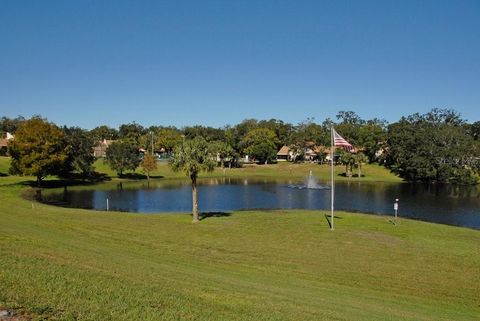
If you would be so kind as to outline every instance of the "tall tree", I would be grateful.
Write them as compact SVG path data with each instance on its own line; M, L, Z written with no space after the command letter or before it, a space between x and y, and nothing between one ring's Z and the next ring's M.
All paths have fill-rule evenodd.
M472 124L467 127L469 127L468 130L469 134L473 137L473 139L477 141L480 140L480 121L477 121Z
M358 152L358 153L353 155L355 164L355 168L356 166L358 170L358 178L361 178L362 176L362 167L368 160L367 156L363 153L362 152Z
M125 170L135 170L139 165L141 161L139 153L136 147L132 146L129 142L119 141L114 142L107 148L105 161L111 168L117 172L118 176L122 176Z
M261 163L266 163L270 162L276 158L277 151L278 139L274 132L272 130L264 128L252 129L242 140L242 144L245 153L253 157L257 161Z
M294 128L290 123L286 123L281 120L273 119L267 120L269 121L263 120L259 121L258 128L265 128L269 129L273 131L277 137L278 144L277 145L277 149L280 149L284 145L288 144L288 140Z
M372 162L377 160L377 153L382 147L385 142L386 138L386 121L377 119L372 119L374 120L369 120L359 127L359 131L358 136L356 143L358 147L362 147L369 161Z
M258 121L255 119L246 119L238 124L232 127L228 126L225 130L225 139L240 155L243 151L242 141L247 134L252 130L258 128Z
M290 134L288 141L289 145L296 146L306 147L307 143L312 142L319 145L330 145L330 138L329 134L331 129L326 129L320 125L319 125L314 122L314 118L308 118L304 121L300 122Z
M195 125L197 126L185 127L183 130L184 134L187 139L192 139L198 136L202 137L209 142L217 140L223 140L225 137L225 133L224 129L219 128L215 128L207 126Z
M155 150L159 151L163 149L166 153L171 153L178 144L182 142L182 134L177 128L173 127L166 127L155 132L154 138L154 142Z
M146 153L144 156L142 164L142 167L145 172L147 175L147 179L149 182L150 178L150 173L156 169L157 167L157 162L154 155L150 154L151 153Z
M457 113L451 110L435 109L425 115L415 114L402 118L399 122L389 125L388 129L386 151L386 164L397 174L409 181L473 183L477 180L479 165L479 156L473 136L469 135L463 121Z
M15 118L2 117L0 120L0 138L2 137L8 132L12 134L16 132L16 131L25 120L24 116L19 116Z
M124 141L128 142L136 147L140 147L140 137L146 133L145 129L140 125L135 122L131 122L133 123L126 124L122 124L119 128L119 138Z
M215 166L214 156L210 150L208 143L203 137L197 137L190 140L186 140L175 148L171 159L170 160L170 165L174 171L182 171L191 179L192 193L192 208L193 222L195 223L199 221L197 188L197 179L199 174L203 171L212 171Z
M40 118L36 117L22 123L16 132L15 137L9 145L9 152L12 158L11 163L11 172L17 174L28 175L32 175L36 177L39 187L43 179L48 175L57 175L63 167L68 155L68 148L64 140L64 135L60 129L55 125Z
M339 160L344 166L345 164L345 176L347 177L351 177L352 175L352 171L356 161L354 154L350 152L340 149L338 152L339 156Z
M108 140L117 140L119 135L117 130L113 128L111 128L105 125L101 125L89 131L90 136L97 142L97 141Z
M335 125L336 130L346 139L355 146L360 146L360 129L366 122L358 116L355 112L351 111L340 111L336 116L339 123Z
M88 132L78 127L65 127L62 128L66 145L69 146L67 156L61 175L66 176L73 172L78 172L85 176L87 176L93 172L93 165L95 158L92 151L95 144L94 140Z
M231 145L226 142L217 140L219 141L214 141L210 143L211 149L214 155L216 155L220 161L220 165L223 169L226 161L227 161L229 165L230 168L235 161L237 157L237 154Z

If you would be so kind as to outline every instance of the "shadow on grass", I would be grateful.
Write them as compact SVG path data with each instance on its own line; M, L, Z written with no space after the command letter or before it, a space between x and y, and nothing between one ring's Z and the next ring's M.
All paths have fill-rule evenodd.
M10 175L3 173L1 173L0 171L0 177L6 177Z
M343 173L341 173L336 176L343 177L357 178L359 177L358 174L353 174L349 176L347 176L345 172ZM363 175L362 173L361 177L365 177L364 173Z
M227 217L231 216L231 213L225 212L207 212L205 213L201 213L200 216L200 221L204 220L208 218L215 217Z
M108 175L101 173L94 172L87 176L83 175L75 174L70 175L67 177L57 179L47 180L43 180L39 187L37 181L31 180L21 182L20 184L31 187L38 188L38 187L47 189L52 188L58 188L68 186L89 185L112 180Z
M119 178L135 180L140 180L147 179L147 175L138 173L127 173L119 176ZM150 178L153 179L159 178L163 178L163 176L159 175L150 175Z
M330 220L331 216L328 214L326 214L324 215L326 220L328 224L330 229L332 228L332 225ZM342 217L336 216L334 214L334 219L342 219Z
M393 219L389 219L388 222L391 224L396 226L398 223L398 222Z

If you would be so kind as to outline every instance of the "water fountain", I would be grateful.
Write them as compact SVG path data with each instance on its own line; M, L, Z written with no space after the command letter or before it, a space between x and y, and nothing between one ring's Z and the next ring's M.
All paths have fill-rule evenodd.
M300 189L329 189L329 187L318 184L317 180L313 174L312 169L311 171L310 169L309 174L305 180L305 183L303 184L296 185L292 184L287 187L293 188Z
M314 189L318 188L318 185L314 176L313 175L312 170L310 170L309 173L309 175L307 179L306 184L305 184L307 189Z

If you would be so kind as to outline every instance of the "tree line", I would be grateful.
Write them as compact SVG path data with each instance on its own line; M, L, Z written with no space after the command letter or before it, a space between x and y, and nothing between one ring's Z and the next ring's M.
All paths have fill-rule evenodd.
M404 116L398 121L390 124L380 119L363 119L353 111L340 111L334 120L328 118L318 123L312 117L296 125L276 119L265 120L247 119L233 126L229 125L219 128L198 125L179 128L172 126L155 126L145 127L135 122L120 125L118 129L103 125L87 131L78 127L60 127L37 116L30 119L1 117L0 122L0 135L9 132L15 134L15 138L9 145L9 152L12 159L12 173L35 175L39 181L46 175L68 176L74 173L88 175L92 173L94 159L92 149L101 140L115 140L107 150L106 162L121 175L124 170L137 168L142 162L137 150L148 150L147 173L154 169L153 152L170 158L176 147L197 138L203 139L208 146L208 152L218 160L218 166L238 166L240 156L248 155L259 163L275 162L277 151L283 146L288 146L296 161L303 161L308 146L330 146L330 129L333 125L339 133L361 152L353 154L338 153L338 160L346 166L346 173L351 173L354 164L371 163L376 162L389 168L407 181L470 183L477 183L480 167L480 122L467 123L456 111L449 109L432 109L429 113Z

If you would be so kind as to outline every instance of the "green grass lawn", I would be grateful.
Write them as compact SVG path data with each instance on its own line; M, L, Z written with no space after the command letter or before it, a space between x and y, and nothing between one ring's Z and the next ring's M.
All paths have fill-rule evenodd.
M302 178L308 175L310 170L318 179L325 180L330 180L330 165L322 165L310 163L295 164L287 162L280 162L276 164L262 165L246 165L240 168L225 169L217 168L212 172L208 173L201 173L199 177L234 177L239 178L243 177L292 178ZM392 173L384 167L377 164L365 164L362 168L362 178L355 177L349 178L342 176L345 171L345 167L340 165L336 166L336 180L343 181L388 182L402 182L402 179ZM173 172L167 162L158 162L158 168L150 174L154 179L165 178L186 178L185 174ZM111 178L118 179L116 172L111 170L104 162L103 159L99 159L94 162L94 167L97 172L105 174ZM0 157L0 177L7 175L10 162L10 158L6 157ZM7 182L11 183L17 180L16 178L5 179L4 176L3 183ZM134 173L143 174L142 169L138 168ZM126 174L131 174L131 171L127 171ZM357 174L355 170L354 174Z
M25 187L18 185L2 185L0 192L0 307L13 308L38 320L369 320L477 320L480 313L480 231L402 219L398 226L393 226L386 217L338 212L335 224L337 230L329 231L324 211L256 211L228 213L220 217L210 217L192 225L190 215L147 215L60 208L31 202L18 196ZM2 181L15 178L0 177Z
M284 178L288 177L297 178L306 176L311 169L316 177L323 179L329 179L331 170L330 165L320 165L311 163L295 164L287 162L280 162L276 164L260 165L245 165L240 168L225 169L217 168L212 173L202 173L200 177L216 177L220 176L237 177L276 177ZM344 166L336 166L336 176L338 180L349 180L395 182L401 182L402 180L393 174L387 169L376 164L365 164L362 169L362 177L358 178L354 177L348 178L341 176L345 171ZM185 177L184 173L174 173L169 167L167 162L159 162L157 170L152 173L153 176L166 178L179 177ZM95 169L99 172L104 173L111 177L117 177L116 173L109 168L100 158L94 163ZM142 173L141 167L135 172Z

